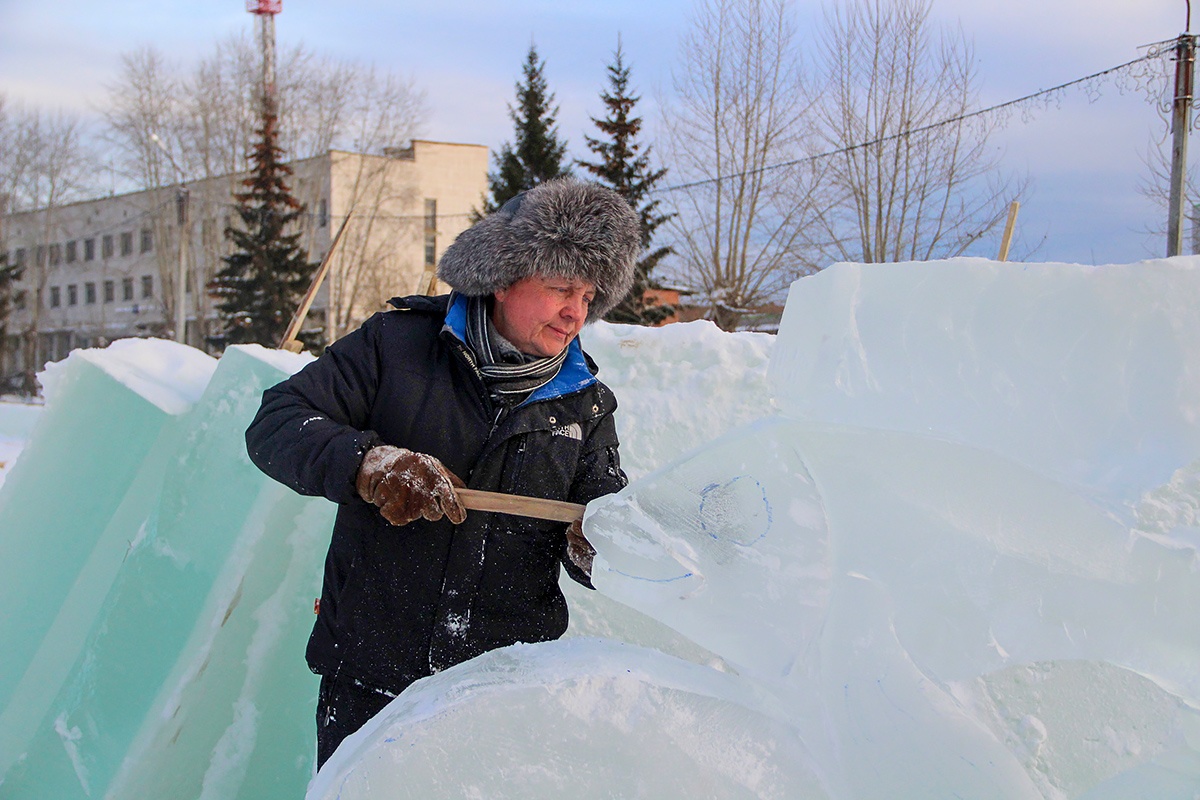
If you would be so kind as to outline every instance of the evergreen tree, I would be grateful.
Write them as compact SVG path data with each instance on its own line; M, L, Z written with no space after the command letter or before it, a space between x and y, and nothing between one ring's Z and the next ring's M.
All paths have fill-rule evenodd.
M535 45L531 44L523 69L523 80L516 83L517 106L509 106L509 114L515 126L515 146L505 142L495 160L498 171L488 173L490 199L485 199L484 212L488 213L497 209L514 196L546 181L571 173L563 164L567 146L565 141L560 141L556 123L557 107L553 107L554 95L549 92L544 73L544 61L539 60Z
M674 215L659 213L660 201L648 199L653 187L667 172L666 168L652 169L650 165L650 146L645 147L638 141L643 119L634 115L634 107L641 98L630 93L630 69L625 63L619 39L613 62L608 67L609 88L600 95L608 113L604 119L591 119L605 138L585 137L587 146L597 157L597 163L576 162L595 176L599 182L621 193L638 214L641 222L643 254L636 267L634 285L629 294L605 316L606 321L631 324L655 325L675 312L672 306L646 304L645 291L656 286L650 275L660 260L674 251L667 245L651 249L654 231Z
M285 179L293 172L282 160L282 150L277 143L276 115L268 111L264 116L259 140L250 156L252 167L250 176L242 182L247 190L236 195L241 226L227 226L225 236L235 245L235 251L223 259L225 264L208 286L225 329L221 344L259 343L273 348L278 345L317 267L299 246L301 231L285 232L304 212L305 208L291 193ZM302 338L308 346L314 343Z
M8 264L8 253L0 253L0 366L6 361L10 344L7 327L8 320L15 294L14 289L16 282L20 280L23 270L22 266L15 264ZM5 388L0 384L0 390Z

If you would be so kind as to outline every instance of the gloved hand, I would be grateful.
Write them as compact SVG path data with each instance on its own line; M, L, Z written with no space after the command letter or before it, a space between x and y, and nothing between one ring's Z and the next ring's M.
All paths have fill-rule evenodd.
M433 456L398 447L385 445L372 448L365 456L356 477L356 489L364 500L377 506L386 520L393 525L405 525L420 517L433 521L446 517L455 525L465 521L466 511L454 492L454 487L465 488L465 483Z
M567 554L572 563L578 567L590 580L595 550L582 533L582 518L570 523L566 531L567 543Z

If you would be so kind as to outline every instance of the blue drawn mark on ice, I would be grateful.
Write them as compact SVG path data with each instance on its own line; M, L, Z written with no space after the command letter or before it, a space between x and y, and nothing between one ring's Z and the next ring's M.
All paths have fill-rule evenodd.
M765 537L771 528L773 520L773 510L765 488L759 480L747 475L741 475L720 483L711 483L702 489L699 510L700 528L716 540L726 540L745 547L752 546ZM757 523L760 519L762 526L760 531Z
M630 579L653 583L670 583L692 577L694 572L687 572L681 575L665 578L651 578L643 576L631 574L620 570L610 568L610 572Z

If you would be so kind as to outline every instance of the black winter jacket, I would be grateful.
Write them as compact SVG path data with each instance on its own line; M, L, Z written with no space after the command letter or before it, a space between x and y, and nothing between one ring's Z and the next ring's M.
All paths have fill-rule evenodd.
M264 472L302 494L324 496L339 504L327 559L318 617L306 652L310 668L319 674L348 676L396 693L418 678L504 645L555 639L567 629L567 607L558 584L560 562L576 580L589 584L565 558L564 524L472 510L463 525L420 519L401 527L392 526L355 492L355 478L363 456L373 445L390 444L435 456L472 488L582 503L621 489L627 481L619 465L612 392L594 377L595 367L576 341L558 377L505 415L492 405L464 354L462 303L448 309L448 298L411 297L391 300L397 310L374 315L361 328L332 344L319 359L265 393L260 410L247 431L248 454Z

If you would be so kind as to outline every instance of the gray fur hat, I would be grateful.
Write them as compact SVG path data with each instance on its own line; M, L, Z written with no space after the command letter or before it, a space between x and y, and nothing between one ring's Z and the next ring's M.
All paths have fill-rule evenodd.
M568 178L560 178L537 186L515 197L459 235L441 256L437 276L465 296L486 296L531 276L562 276L585 280L596 285L596 295L589 309L588 323L600 318L625 297L632 285L637 257L642 248L639 218L623 197L609 188Z

